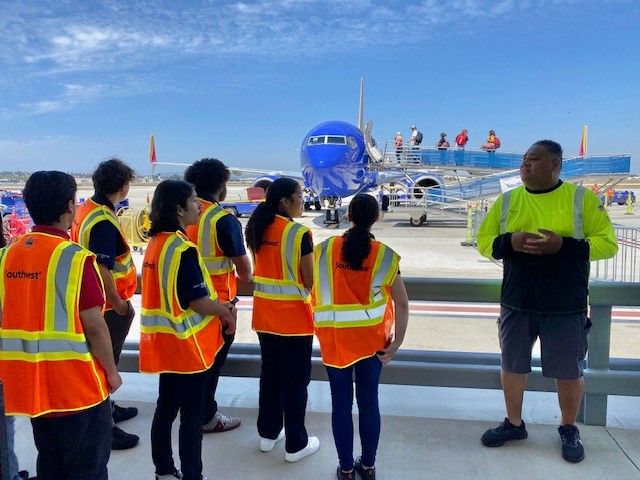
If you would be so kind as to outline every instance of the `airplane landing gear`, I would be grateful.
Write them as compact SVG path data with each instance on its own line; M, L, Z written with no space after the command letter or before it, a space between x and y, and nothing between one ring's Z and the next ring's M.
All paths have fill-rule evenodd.
M426 214L419 217L420 218L410 217L409 221L412 226L419 226L425 223L427 216L426 218Z
M327 209L326 211L324 224L329 225L339 225L340 221L339 220L339 210L336 208L332 209Z

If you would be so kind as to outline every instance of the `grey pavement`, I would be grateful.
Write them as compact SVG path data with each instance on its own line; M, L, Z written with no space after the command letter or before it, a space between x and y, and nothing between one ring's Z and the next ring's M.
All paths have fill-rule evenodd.
M462 479L596 479L611 478L622 479L640 479L640 398L611 398L608 427L580 426L586 450L586 459L578 465L569 464L561 458L557 424L557 406L554 394L526 393L524 417L530 434L527 440L495 449L483 447L479 439L485 429L496 425L503 418L502 395L499 391L382 385L380 389L380 403L383 416L382 434L377 458L378 478L383 480ZM278 444L271 453L259 453L257 446L256 420L258 380L222 377L218 397L223 413L239 416L244 421L240 429L226 433L205 435L203 443L204 474L211 480L228 480L240 478L265 479L334 479L337 458L331 432L329 387L326 382L312 382L309 388L307 427L309 433L320 437L321 447L318 453L295 464L285 463L283 443ZM109 464L110 478L116 480L153 478L149 435L157 388L157 376L138 374L124 374L125 385L114 397L121 405L136 405L140 410L140 416L119 425L127 431L141 435L140 445L129 451L113 452ZM35 472L35 452L28 420L18 419L16 444L21 467ZM177 420L174 429L174 453L177 462ZM354 454L359 455L358 441L356 436Z

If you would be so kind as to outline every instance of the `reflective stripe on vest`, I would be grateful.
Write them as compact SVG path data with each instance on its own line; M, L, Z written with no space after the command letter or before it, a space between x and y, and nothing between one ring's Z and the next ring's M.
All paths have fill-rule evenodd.
M74 360L91 361L92 357L84 333L75 333L75 314L77 289L69 287L80 285L81 277L88 252L79 245L64 240L52 251L46 281L43 331L36 332L3 328L0 333L0 358L7 360L21 360L31 362L37 362L43 360ZM7 248L0 250L0 267L4 272L4 261Z
M314 323L316 327L329 327L339 328L358 327L375 325L383 321L388 301L388 296L383 286L388 285L390 279L394 273L393 265L394 255L392 250L381 244L374 262L370 297L368 305L334 305L333 296L334 287L332 275L333 259L333 252L335 236L322 244L319 255L316 260L316 270L319 276L319 282L315 285L316 301L316 306L314 310Z
M125 238L122 232L121 227L114 213L107 207L96 203L96 207L85 217L78 229L78 242L87 249L89 245L91 228L101 221L106 220L116 227L123 241L127 247L127 252L121 255L116 257L114 267L112 271L112 276L116 279L124 277L134 270L134 264Z
M299 262L299 247L301 243L298 238L302 236L307 230L304 226L295 222L289 222L285 228L282 238L280 255L282 263L282 279L274 279L258 276L254 276L254 296L275 300L299 300L310 301L310 294L298 280Z
M172 334L180 338L185 338L204 328L215 317L209 316L203 316L190 310L177 317L172 312L172 299L177 297L176 286L168 279L177 277L177 272L172 272L178 268L180 256L185 249L185 240L176 235L168 244L164 246L161 254L158 273L161 284L161 309L141 309L141 325L146 333L162 332ZM209 288L211 300L217 301L216 291Z
M90 351L87 343L83 338L77 341L73 341L68 339L51 339L41 338L32 340L19 337L17 331L5 331L0 341L0 349L3 353L8 354L15 359L21 359L29 361L50 360L60 359L59 356L63 354L66 360L73 356L73 359L90 360ZM28 355L23 358L10 354L19 354L22 353Z
M583 207L585 191L585 187L580 186L576 186L573 198L573 225L574 231L573 238L580 240L584 238L584 222ZM507 225L513 190L511 190L502 194L502 204L500 224L500 233L503 234L507 233Z
M216 247L215 242L211 242L213 237L212 232L218 220L228 214L219 204L213 204L207 208L199 222L202 227L198 233L198 247L207 269L209 275L219 275L233 271L235 267L230 257L222 256L216 256Z

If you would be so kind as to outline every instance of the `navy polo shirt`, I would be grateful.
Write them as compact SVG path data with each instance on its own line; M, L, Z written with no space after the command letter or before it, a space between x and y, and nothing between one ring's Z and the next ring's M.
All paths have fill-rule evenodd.
M108 220L102 220L95 225L91 230L88 248L91 252L95 254L97 263L104 265L110 270L114 269L116 257L128 252L128 248L123 240L119 229ZM94 202L106 206L115 213L114 205L103 194L97 193L91 198Z

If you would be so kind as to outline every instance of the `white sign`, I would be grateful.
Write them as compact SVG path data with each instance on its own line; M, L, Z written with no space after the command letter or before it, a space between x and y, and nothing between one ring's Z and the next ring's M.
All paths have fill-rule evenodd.
M504 193L513 189L519 186L523 183L520 176L512 176L514 177L502 178L499 179L500 184L501 192Z

